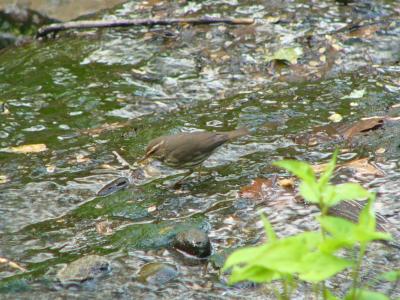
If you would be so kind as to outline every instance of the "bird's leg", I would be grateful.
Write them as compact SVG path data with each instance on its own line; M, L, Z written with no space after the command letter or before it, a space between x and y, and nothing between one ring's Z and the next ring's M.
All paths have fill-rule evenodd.
M176 182L173 186L175 188L180 186L183 181L191 175L194 171L193 169L190 169L188 173L189 174L187 174Z
M198 177L199 179L201 177L203 173L206 173L203 168L203 167L202 163L197 169Z

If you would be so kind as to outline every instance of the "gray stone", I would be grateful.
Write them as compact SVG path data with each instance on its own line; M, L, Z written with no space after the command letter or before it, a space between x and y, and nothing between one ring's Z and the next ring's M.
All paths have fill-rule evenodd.
M89 255L78 259L72 262L67 265L57 273L57 277L62 284L64 285L81 283L88 280L95 279L111 271L110 262L103 257L96 255Z
M178 276L178 272L175 266L170 264L160 263L149 263L144 265L143 265L141 269L138 274L138 281L148 284L154 284L161 285L166 283L172 280Z
M211 253L211 244L208 235L204 232L198 229L193 228L179 233L175 236L173 245L176 249L180 250L188 254L202 258L209 256Z

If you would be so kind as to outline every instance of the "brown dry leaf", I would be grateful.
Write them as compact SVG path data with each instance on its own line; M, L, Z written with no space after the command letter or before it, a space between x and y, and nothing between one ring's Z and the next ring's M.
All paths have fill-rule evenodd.
M273 183L274 182L270 179L260 178L255 178L250 185L242 187L240 190L239 194L243 197L257 199L262 198L262 197L264 193L264 189L268 187L272 187Z
M25 272L28 270L24 268L15 262L14 262L2 257L0 257L0 264L7 264L11 267L15 269L17 269L23 272Z
M353 169L354 170L358 173L362 175L370 175L383 176L384 172L377 167L370 163L368 158L361 158L363 159L358 159L342 164L337 165L336 169L345 168ZM325 164L321 164L313 165L312 167L315 173L320 173L324 171L328 165L327 163L323 163Z
M328 125L314 127L311 133L307 133L300 135L294 137L294 141L298 144L313 146L331 141L333 139L337 139L339 136L338 132L335 127L337 127L331 124L326 124Z
M286 178L284 179L278 180L278 185L284 188L294 188L295 182L294 178Z
M112 224L111 222L107 221L101 221L95 225L97 233L99 233L101 235L111 235L113 233Z
M353 37L368 38L375 34L379 29L380 29L378 25L374 24L372 25L368 25L360 27L354 29L349 32L349 36Z
M366 118L359 121L353 124L349 127L347 126L340 128L338 128L338 130L345 139L350 139L354 136L358 134L367 132L373 130L375 130L382 127L385 119L384 117L372 117L370 118Z
M384 172L374 165L370 163L368 158L361 158L363 159L359 159L351 161L340 166L341 167L349 168L354 170L358 173L362 175L369 175L384 176L385 174Z
M29 145L24 145L13 147L8 147L0 149L0 151L14 153L26 154L29 153L37 153L42 152L47 150L47 146L44 144L27 144Z
M323 164L312 165L312 168L314 172L318 174L324 172L328 165L327 163L323 163Z

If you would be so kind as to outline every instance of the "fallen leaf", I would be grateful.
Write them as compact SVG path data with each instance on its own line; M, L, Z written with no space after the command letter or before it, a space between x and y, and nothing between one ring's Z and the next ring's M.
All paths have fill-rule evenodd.
M54 165L48 164L50 165L46 165L46 171L49 173L54 173L56 169L56 166Z
M284 188L294 188L295 182L293 178L286 178L284 179L278 180L278 185Z
M361 158L363 159L359 159L351 161L340 166L341 167L349 168L355 170L358 174L363 175L370 175L383 176L386 174L380 169L374 165L369 162L369 158Z
M375 130L382 127L384 122L384 117L373 117L369 118L363 119L353 124L349 127L350 126L346 126L339 128L338 127L338 131L345 139L349 139L358 134L367 132L373 130Z
M3 184L9 182L9 178L5 175L0 175L0 184Z
M148 207L147 211L150 213L151 213L157 210L157 206L155 205Z
M228 217L223 220L223 223L229 225L233 225L238 223L239 222L239 218L233 215L229 215Z
M348 169L352 169L361 175L370 175L383 176L385 173L377 167L374 165L370 163L368 158L361 158L363 159L358 159L348 162L341 164L336 165L336 169L346 168ZM312 167L315 173L320 173L324 171L328 165L327 163L323 163L325 164L321 164L313 165Z
M275 61L273 60L287 62L291 64L297 64L297 60L298 60L300 56L302 56L303 52L302 48L298 47L294 47L296 48L283 48L278 50L272 54L268 53L265 56L265 61L268 62Z
M364 89L360 89L362 90L354 90L348 95L344 95L346 96L341 97L341 99L358 99L363 97L365 93L366 90Z
M274 24L278 23L280 21L281 17L279 16L267 16L265 17L264 18L264 19L267 23Z
M384 148L379 148L374 152L377 154L382 154L386 152L386 149Z
M35 153L42 152L47 150L47 146L44 144L30 144L28 145L24 145L13 147L8 147L0 149L0 151L4 152L17 153L24 154L31 153Z
M28 270L24 268L15 262L12 261L2 257L0 257L0 264L7 264L11 267L15 269L19 269L20 271L25 272Z
M260 178L255 178L250 185L242 187L240 190L239 194L243 197L249 198L258 199L262 198L267 187L272 187L274 182L270 179Z
M90 159L90 158L87 157L83 154L78 154L77 153L76 158L77 163L84 163L92 161Z
M330 115L328 119L331 120L331 121L336 123L341 121L343 118L340 114L336 113L332 113L334 114Z
M368 38L375 34L379 29L380 29L378 25L374 24L372 25L356 26L356 27L351 29L349 33L349 36L353 37Z
M312 165L312 167L313 171L318 174L324 172L328 165L328 163L322 163L324 164L320 164Z
M111 222L107 220L108 221L102 221L98 223L95 225L97 233L99 233L101 235L111 235L113 233L112 224Z

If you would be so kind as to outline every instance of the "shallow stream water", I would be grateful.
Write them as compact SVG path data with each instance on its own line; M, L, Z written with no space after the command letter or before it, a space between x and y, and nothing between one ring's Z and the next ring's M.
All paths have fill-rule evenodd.
M284 158L294 158L317 164L326 163L336 146L343 150L339 157L340 164L367 157L383 172L380 176L363 171L358 177L342 172L337 175L337 181L357 181L379 194L376 210L390 221L389 231L396 237L400 222L399 182L400 124L395 121L385 123L384 127L356 139L317 139L316 143L303 142L315 127L347 125L370 116L398 116L395 105L400 103L400 4L396 1L356 1L345 5L339 1L130 1L97 15L100 19L160 17L199 17L205 15L217 17L256 18L254 25L216 25L120 28L63 33L58 38L34 42L0 51L0 256L22 264L29 272L24 273L0 264L0 298L21 299L53 299L58 297L99 298L231 299L246 297L265 299L272 295L268 287L230 287L218 278L219 269L189 264L176 258L167 247L170 236L182 228L195 227L208 232L214 253L263 241L264 235L257 211L265 211L280 236L315 228L313 217L315 210L294 202L292 196L274 191L257 199L243 198L238 191L256 178L270 178L283 172L271 166L271 162ZM147 142L160 135L200 130L217 131L230 130L247 126L253 133L223 146L206 161L203 176L192 175L178 190L170 187L182 174L154 162L146 170L149 175L143 182L133 179L130 187L105 197L95 196L101 187L117 177L129 175L114 155L115 151L132 164L143 155ZM103 255L112 261L112 272L96 284L73 289L55 287L54 276L64 263L68 263L87 254ZM136 272L147 262L165 262L178 266L179 278L161 286L144 285L135 280ZM399 251L377 244L367 255L365 277L399 267ZM294 65L267 63L266 55L283 48L301 48L302 53ZM13 146L45 144L47 150L36 153L18 153ZM110 235L99 234L95 225L103 221L111 222L113 229ZM339 276L332 285L340 296L349 285ZM307 291L299 289L297 299L307 299ZM343 120L335 124L334 114L339 115ZM385 292L389 287L383 283L379 288Z

